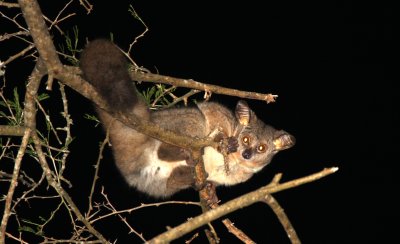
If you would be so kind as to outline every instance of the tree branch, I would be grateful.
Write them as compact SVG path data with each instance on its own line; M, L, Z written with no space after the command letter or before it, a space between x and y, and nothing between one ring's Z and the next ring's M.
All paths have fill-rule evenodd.
M187 149L200 151L200 149L206 146L212 146L216 147L217 143L207 138L196 138L185 136L163 129L156 125L148 122L144 123L133 115L132 114L128 115L116 112L111 108L108 105L88 82L84 81L81 77L72 72L68 72L67 67L63 67L62 71L57 73L56 78L90 100L98 106L126 125L142 133L170 144Z
M0 135L11 136L23 136L25 133L26 128L20 126L16 126L0 125Z
M28 0L19 0L22 12L27 23L31 34L44 65L45 65L49 74L50 80L48 84L48 88L51 88L51 77L61 71L62 71L63 67L58 57L52 40L42 17L42 14L39 6L36 1ZM25 118L26 125L33 130L32 135L39 161L49 183L56 191L68 204L77 217L88 229L88 230L100 240L106 243L106 240L83 216L71 198L58 182L54 180L50 169L47 164L46 159L42 150L40 140L36 133L36 116L34 108L35 106L35 99L40 81L39 77L44 75L43 69L38 70L43 67L37 67L39 68L34 70L38 72L37 76L31 75L37 79L32 78L30 82L34 83L31 89L27 89L27 95L25 98L26 109L31 110ZM38 66L43 66L40 59L38 62Z
M195 89L209 92L210 91L214 93L250 99L262 100L268 103L274 102L278 95L268 94L264 94L253 92L244 91L222 87L220 86L203 83L195 81L191 79L183 79L166 76L138 71L132 71L130 74L132 79L138 81L151 82L167 84L179 87L183 87Z
M19 4L15 3L11 3L0 1L0 6L4 6L10 8L18 8L19 6Z
M289 219L285 213L283 209L272 195L269 194L265 196L264 202L268 204L274 212L277 217L284 228L286 232L288 237L291 241L292 244L299 244L301 243L294 228L293 227Z
M115 114L101 98L89 84L74 74L69 72L62 66L57 54L49 33L42 16L40 8L36 1L32 0L19 0L20 5L25 19L31 32L32 37L49 75L48 90L51 86L52 79L56 78L75 89L80 93L85 95L101 107L105 108L111 114L129 126L148 135L178 146L185 148L189 148L200 153L200 149L213 143L211 140L205 139L196 140L193 138L175 134L169 131L165 131L155 125L142 123L140 120L133 116L127 116L119 113ZM88 230L101 240L105 240L103 236L93 228L87 220L83 216L70 197L64 190L53 178L50 169L47 164L40 145L40 141L36 133L32 133L32 138L34 139L35 147L39 157L39 161L49 183L57 192L61 196L65 199L80 221L84 223ZM28 127L35 129L36 125L35 120L35 113L26 121ZM35 89L33 96L35 96L38 89ZM30 105L34 108L34 103ZM30 106L28 102L26 106Z
M16 187L18 183L18 178L21 165L22 159L25 153L26 148L28 144L28 141L30 137L31 131L30 129L25 129L24 135L22 139L21 145L18 151L18 153L15 161L13 173L6 199L3 216L1 223L0 234L0 243L3 244L5 241L5 233L8 220L11 214L10 210L14 192Z
M187 221L187 222L171 229L157 236L148 242L149 244L162 243L166 243L178 238L191 231L220 217L237 210L248 206L256 202L264 201L266 195L267 195L304 184L314 181L338 171L338 167L331 167L333 168L328 168L314 174L294 180L280 184L273 183L252 192L248 193L233 200L229 201L217 208L213 209Z
M56 49L52 40L50 34L46 25L39 5L36 0L18 0L25 20L29 28L30 33L34 41L36 47L47 68L49 78L47 86L47 90L51 90L52 84L52 79L51 77L61 71L62 65L60 61L56 52Z
M31 134L34 144L35 149L41 166L43 171L50 186L52 186L60 196L64 199L80 221L85 225L88 230L100 240L105 243L107 242L105 238L86 220L79 210L79 209L68 194L62 187L54 178L51 170L48 166L47 162L41 147L41 143L39 138L36 132L36 113L35 100L40 83L41 79L45 73L45 66L43 60L39 59L35 68L28 83L27 88L25 99L24 118L25 125L32 130Z

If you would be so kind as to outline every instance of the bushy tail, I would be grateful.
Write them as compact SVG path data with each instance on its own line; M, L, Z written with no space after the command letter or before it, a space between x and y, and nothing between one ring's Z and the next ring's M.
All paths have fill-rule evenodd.
M120 50L110 41L103 39L97 39L89 43L83 51L80 61L80 65L84 78L94 86L99 94L106 100L112 109L123 111L127 111L133 108L133 106L137 104L139 99L136 88L134 84L131 80L128 73L126 59Z

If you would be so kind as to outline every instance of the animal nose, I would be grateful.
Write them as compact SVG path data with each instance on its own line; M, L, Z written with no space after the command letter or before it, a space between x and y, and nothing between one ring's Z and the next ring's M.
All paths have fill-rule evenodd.
M246 159L250 159L252 156L252 151L249 147L248 149L245 149L242 153L242 157Z

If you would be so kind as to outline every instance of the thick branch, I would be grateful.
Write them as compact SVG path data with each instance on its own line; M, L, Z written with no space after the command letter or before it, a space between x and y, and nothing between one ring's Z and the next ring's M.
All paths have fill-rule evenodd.
M42 17L42 13L39 5L36 0L19 0L18 3L19 3L25 20L29 28L30 33L34 41L36 47L47 68L50 77L60 69L61 69L62 65L59 59L53 42L50 34L43 18Z
M213 209L198 216L168 231L163 233L149 241L148 243L167 243L182 236L187 233L199 227L236 210L246 207L256 202L264 201L266 195L267 195L314 181L331 174L337 171L339 169L336 167L325 169L317 173L304 177L284 183L280 184L273 183L254 191L237 198L226 203L217 208Z

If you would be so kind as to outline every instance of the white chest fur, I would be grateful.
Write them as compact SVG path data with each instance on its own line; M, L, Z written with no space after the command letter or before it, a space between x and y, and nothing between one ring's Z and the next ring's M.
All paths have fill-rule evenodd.
M220 185L232 185L240 183L245 181L251 177L254 173L253 171L241 165L239 160L232 154L228 155L227 162L229 168L228 172L226 166L224 156L212 147L206 147L204 149L203 162L204 160L205 169L208 174L208 180L216 183Z
M149 164L142 169L141 174L147 178L149 178L153 177L166 179L170 176L172 172L176 167L183 166L187 165L185 160L173 162L169 162L162 160L159 159L157 152L159 150L151 150L151 152L146 152L148 156L148 160Z
M156 195L162 196L166 189L166 183L172 172L176 167L183 166L187 165L185 160L181 161L171 162L160 160L157 153L159 145L162 143L160 141L154 145L154 148L148 148L142 153L147 156L146 159L147 164L141 169L139 177L132 177L132 184L136 186L140 190L148 193L151 195L158 196Z

